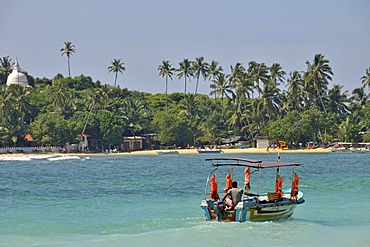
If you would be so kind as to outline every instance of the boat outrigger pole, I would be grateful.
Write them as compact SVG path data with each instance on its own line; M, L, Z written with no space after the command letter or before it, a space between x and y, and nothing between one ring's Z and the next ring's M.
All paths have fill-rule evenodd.
M207 179L205 188L204 197L206 200L207 196L208 186L210 179L212 175L215 171L218 171L218 167L217 167L213 169L210 173Z

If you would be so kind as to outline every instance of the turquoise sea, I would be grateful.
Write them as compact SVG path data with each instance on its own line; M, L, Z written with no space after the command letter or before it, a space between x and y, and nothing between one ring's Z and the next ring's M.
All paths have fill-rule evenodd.
M301 178L299 187L305 196L306 202L295 209L295 213L291 219L272 222L220 223L205 221L200 205L204 195L204 186L211 167L205 159L215 155L180 155L112 156L56 157L41 156L36 158L22 157L0 158L0 246L370 246L370 154L329 153L327 154L281 154L281 160L298 162L304 164L296 169ZM223 157L235 157L276 161L276 156L272 154L247 154L231 155L219 154ZM285 180L283 188L290 188L289 174L282 173ZM260 187L274 187L260 177ZM252 174L251 181L252 188L257 186ZM219 189L223 189L224 181L220 178ZM243 183L243 177L238 178L239 184ZM221 172L220 177L225 178Z

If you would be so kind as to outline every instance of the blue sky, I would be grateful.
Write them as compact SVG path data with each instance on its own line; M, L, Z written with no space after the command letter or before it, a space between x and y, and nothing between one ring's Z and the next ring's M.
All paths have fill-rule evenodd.
M288 0L284 1L220 0L197 0L177 1L173 0L97 1L67 0L61 1L39 0L27 1L14 0L1 2L0 15L0 57L9 56L14 60L18 57L21 68L35 77L46 77L51 78L58 73L68 74L66 57L61 55L60 51L66 41L70 41L76 46L76 51L71 58L71 76L83 74L107 84L114 85L114 74L108 72L107 68L113 58L122 58L126 71L118 77L117 85L133 90L155 93L164 92L164 79L158 75L158 67L163 60L169 60L175 68L185 58L192 60L203 55L206 61L217 60L223 68L225 73L230 73L230 65L240 62L247 67L249 61L263 62L269 66L273 63L279 63L287 73L296 70L306 70L306 61L312 61L315 54L322 53L329 61L334 73L332 84L344 85L344 90L351 90L361 86L361 78L370 66L370 0L316 0L304 1ZM169 92L184 92L184 82L175 78L169 84ZM209 82L200 81L199 92L209 93ZM188 84L188 90L193 91L195 87L195 79Z

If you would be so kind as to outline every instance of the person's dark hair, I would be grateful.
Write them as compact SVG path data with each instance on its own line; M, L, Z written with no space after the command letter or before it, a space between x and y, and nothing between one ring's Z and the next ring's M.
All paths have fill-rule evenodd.
M237 188L238 187L237 182L238 181L233 181L232 183L232 187L235 188Z

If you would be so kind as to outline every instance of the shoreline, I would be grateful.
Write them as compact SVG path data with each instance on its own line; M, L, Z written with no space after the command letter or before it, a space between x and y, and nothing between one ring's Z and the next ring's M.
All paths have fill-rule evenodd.
M22 153L4 154L0 154L0 157L10 157L45 156L107 156L142 155L160 155L156 152L164 152L177 151L179 155L193 154L197 154L202 155L197 152L197 149L171 149L167 150L145 150L129 152L109 153L110 154L100 153ZM272 154L280 152L281 153L306 153L304 154L311 153L331 153L331 149L327 148L303 149L287 149L289 150L271 149L271 147L268 151L264 148L248 148L246 149L221 149L222 151L221 155L234 154ZM219 155L218 152L214 154Z

